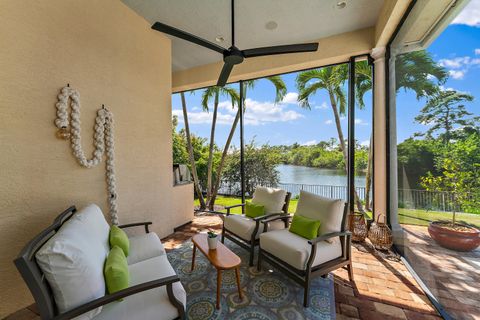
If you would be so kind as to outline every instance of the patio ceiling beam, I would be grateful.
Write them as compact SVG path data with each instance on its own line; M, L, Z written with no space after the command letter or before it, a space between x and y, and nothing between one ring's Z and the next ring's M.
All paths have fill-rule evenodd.
M343 62L347 62L350 57L369 53L374 46L375 32L375 28L372 27L315 40L319 42L319 51L312 53L306 53L250 58L240 65L236 66L229 78L230 82L234 82L277 74L285 73ZM172 92L177 92L189 90L215 85L218 79L218 75L224 63L219 60L219 62L200 66L180 71L174 72L172 76Z
M407 10L412 0L389 0L384 2L375 26L375 43L374 47L385 47L391 37L395 31L403 16Z

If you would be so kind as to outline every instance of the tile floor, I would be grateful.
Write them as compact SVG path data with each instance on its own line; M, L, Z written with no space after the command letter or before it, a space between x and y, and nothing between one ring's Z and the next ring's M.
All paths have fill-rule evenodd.
M366 319L370 320L403 319L411 320L424 319L441 319L419 286L403 264L393 255L386 255L375 252L368 243L360 245L355 243L353 250L353 261L355 280L355 284L349 283L346 271L342 269L335 272L335 296L337 316L337 320L350 319ZM181 228L162 241L167 249L172 249L181 244L197 233L208 229L220 231L222 220L217 216L204 215L195 217L192 223ZM4 318L10 320L21 320L40 319L33 305Z

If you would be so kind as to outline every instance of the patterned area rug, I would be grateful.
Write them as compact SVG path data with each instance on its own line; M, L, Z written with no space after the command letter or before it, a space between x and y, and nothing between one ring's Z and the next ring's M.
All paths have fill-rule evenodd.
M335 319L335 311L333 281L331 274L328 278L316 277L312 280L310 295L310 308L303 308L303 288L281 273L275 270L264 262L262 271L258 272L256 266L248 267L248 252L226 239L224 244L238 255L242 260L240 271L240 280L244 297L240 302L236 285L235 272L231 270L223 272L221 295L221 308L216 310L216 270L208 261L201 252L197 250L195 270L191 273L192 245L191 241L187 242L180 247L168 253L169 260L179 276L187 293L187 318L192 320L209 319L225 319L246 320L255 319L262 320L285 319L291 320L304 319Z

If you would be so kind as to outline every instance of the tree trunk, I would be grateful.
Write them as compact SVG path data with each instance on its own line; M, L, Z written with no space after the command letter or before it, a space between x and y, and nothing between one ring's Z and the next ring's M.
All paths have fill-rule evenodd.
M214 105L210 138L209 153L208 161L207 182L207 188L206 203L209 209L213 211L213 205L211 205L212 182L213 162L214 146L215 132L217 116L218 108L219 93L218 90L215 94Z
M199 182L196 167L190 133L188 119L186 103L184 94L182 91L181 95L182 107L184 119L185 133L186 131L187 146L189 155L189 159L192 171L195 189L200 203L200 209L204 211L206 207L201 188Z
M366 178L366 184L365 205L365 209L368 211L372 211L372 209L370 203L371 202L370 197L370 191L372 183L372 178L373 152L372 135L370 138L368 160Z
M335 96L334 98L334 93L329 90L329 96L331 104L332 109L334 114L335 122L339 139L340 141L340 146L344 159L346 173L349 169L348 166L348 155L345 143L343 132L341 126L340 118L336 103ZM358 209L360 212L364 212L364 209L362 204L355 189L354 190L354 199Z
M222 155L219 165L217 169L216 180L212 193L211 202L210 200L211 206L214 206L215 201L218 194L218 192L220 185L222 172L225 164L226 157L227 157L230 144L235 132L237 124L238 124L240 117L240 107L239 107L235 118L226 142Z

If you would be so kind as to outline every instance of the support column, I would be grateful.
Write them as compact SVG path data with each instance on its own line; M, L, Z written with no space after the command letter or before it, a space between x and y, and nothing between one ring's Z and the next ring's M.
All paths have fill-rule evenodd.
M387 176L387 137L386 114L386 74L385 47L381 47L372 49L371 56L374 60L374 106L373 110L374 122L373 134L374 156L374 178L373 182L375 187L373 196L375 212L375 216L382 214L387 214L387 194L388 190L387 185L388 181Z

